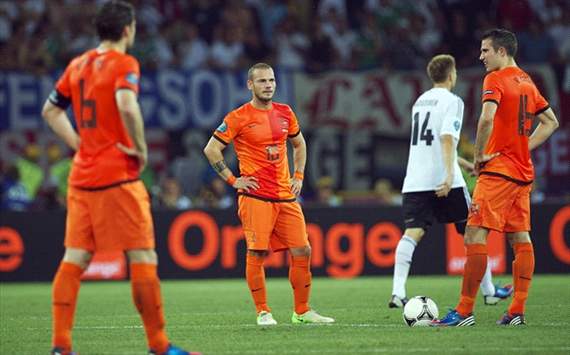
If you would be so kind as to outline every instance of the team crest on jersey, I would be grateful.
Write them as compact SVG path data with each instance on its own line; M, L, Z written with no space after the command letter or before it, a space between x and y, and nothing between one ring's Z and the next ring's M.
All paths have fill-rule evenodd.
M483 95L489 95L494 93L493 90L485 90L483 93Z
M134 85L138 85L139 80L138 76L134 73L131 72L126 75L126 81Z
M454 124L453 124L456 131L459 131L460 127L460 125L461 125L459 121L455 121Z
M218 126L217 131L219 131L223 133L227 131L227 126L225 120L223 123Z

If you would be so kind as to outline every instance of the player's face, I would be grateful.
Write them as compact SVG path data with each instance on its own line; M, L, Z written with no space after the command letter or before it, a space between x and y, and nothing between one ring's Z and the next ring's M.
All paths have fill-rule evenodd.
M265 102L271 101L274 95L276 87L276 83L274 73L272 69L255 69L251 80L248 80L248 87L252 92L253 96L260 101Z
M492 45L492 39L484 39L481 44L481 53L479 58L483 63L485 67L487 72L491 72L500 68L500 63L501 59L498 51L495 51Z

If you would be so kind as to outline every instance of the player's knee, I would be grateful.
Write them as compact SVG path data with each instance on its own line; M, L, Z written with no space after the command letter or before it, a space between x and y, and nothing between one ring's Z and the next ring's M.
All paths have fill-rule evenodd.
M65 262L72 263L78 265L83 269L87 268L92 258L93 254L89 251L83 249L71 248L67 248L64 255L63 260Z
M532 243L529 232L518 232L516 233L507 233L507 238L509 242L511 245L515 243Z
M407 228L404 233L404 234L412 239L417 243L421 241L421 240L425 234L425 230L422 228Z
M152 249L138 249L136 250L131 250L127 251L127 256L130 263L138 263L153 264L157 264L158 258L156 252Z
M464 244L486 244L488 232L490 232L488 230L484 228L467 226L466 229L464 237Z
M247 252L247 254L254 257L263 258L267 257L269 253L268 252L267 250L258 250L248 249Z
M296 248L291 248L290 251L293 256L304 256L308 257L311 256L311 248L308 244L307 246Z

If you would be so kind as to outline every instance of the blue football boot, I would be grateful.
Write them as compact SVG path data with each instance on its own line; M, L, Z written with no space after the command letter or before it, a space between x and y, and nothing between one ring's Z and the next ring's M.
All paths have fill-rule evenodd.
M496 322L498 326L499 325L512 326L517 326L526 325L526 323L525 318L523 314L512 314L512 315L507 312L501 317L501 319Z
M473 314L471 314L466 317L461 316L456 310L450 310L444 318L440 319L433 320L430 324L430 326L437 327L454 327L471 326L475 325L475 319Z
M514 290L514 288L512 285L508 284L500 288L499 284L495 285L495 294L491 296L484 296L484 304L487 305L495 305L500 301L505 299L511 296Z
M149 355L201 355L201 353L197 352L189 352L175 346L171 344L169 344L167 351L162 353L159 353L153 350L149 350Z

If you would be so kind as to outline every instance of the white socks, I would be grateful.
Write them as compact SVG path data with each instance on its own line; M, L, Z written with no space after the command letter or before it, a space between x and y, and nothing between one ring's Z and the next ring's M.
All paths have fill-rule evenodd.
M413 253L417 244L411 237L404 235L399 242L396 248L392 294L400 298L405 298L406 296L405 286L408 276L412 260Z
M395 259L393 283L393 287L392 294L400 298L405 298L406 294L405 285L408 277L414 251L417 244L411 237L404 235L398 243L395 254ZM491 263L488 258L486 270L480 285L481 293L485 296L494 296L495 292L495 287L492 280Z
M480 287L481 293L485 296L494 296L495 292L495 287L492 281L491 263L489 258L488 257L487 263L487 267L484 275L481 281Z

